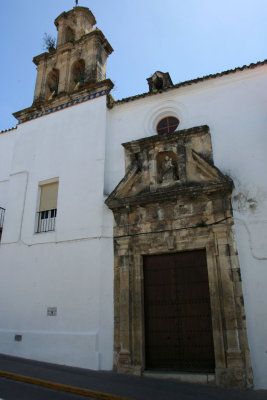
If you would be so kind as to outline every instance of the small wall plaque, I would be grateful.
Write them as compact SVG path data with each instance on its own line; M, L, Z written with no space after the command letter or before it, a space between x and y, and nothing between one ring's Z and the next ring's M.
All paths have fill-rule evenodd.
M14 337L14 340L18 342L22 341L22 335L18 334L17 333Z
M47 316L56 316L57 314L57 307L48 307L47 310Z

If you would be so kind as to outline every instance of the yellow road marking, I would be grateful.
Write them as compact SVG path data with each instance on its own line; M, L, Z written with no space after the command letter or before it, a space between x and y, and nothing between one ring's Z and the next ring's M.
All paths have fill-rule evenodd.
M0 370L0 376L5 378L27 383L45 387L52 389L71 393L81 395L87 397L93 397L97 399L106 400L135 400L126 397L95 391L83 388L76 387L58 383L30 377L14 373L3 371Z

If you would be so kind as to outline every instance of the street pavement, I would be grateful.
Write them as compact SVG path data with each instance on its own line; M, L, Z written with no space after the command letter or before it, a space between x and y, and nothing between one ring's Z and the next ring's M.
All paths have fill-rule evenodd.
M251 391L246 391L225 389L212 386L183 383L172 381L143 377L120 374L110 371L95 371L77 368L56 365L2 355L0 355L0 371L4 371L22 375L32 378L36 378L52 382L56 385L61 384L69 385L75 387L88 389L97 393L99 392L99 396L94 394L93 398L115 400L116 396L122 396L128 399L139 400L191 400L195 399L200 400L267 400L267 391L263 390ZM16 381L1 378L0 383L0 396L5 400L40 399L74 399L76 398L83 399L83 396L77 396L59 391L58 396L53 392L53 396L50 389L41 388L37 386L28 384L24 386L9 385L7 381L14 382ZM37 393L26 397L22 397L19 387ZM15 390L18 390L19 397L12 397ZM103 392L111 395L103 397ZM10 389L10 398L8 391L8 386Z
M3 378L0 378L0 400L79 400L88 399L94 400L91 398L59 391L20 382L15 381Z

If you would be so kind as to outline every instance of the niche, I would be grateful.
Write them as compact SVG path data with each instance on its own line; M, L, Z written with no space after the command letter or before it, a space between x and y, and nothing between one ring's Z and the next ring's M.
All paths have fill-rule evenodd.
M166 184L167 183L172 183L178 180L179 180L178 171L178 163L177 156L174 152L170 151L166 151L158 153L157 158L157 175L158 183Z

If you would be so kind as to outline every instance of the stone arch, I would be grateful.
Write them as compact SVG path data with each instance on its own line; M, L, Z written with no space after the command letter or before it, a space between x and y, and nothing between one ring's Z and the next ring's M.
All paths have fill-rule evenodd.
M156 135L157 130L157 126L160 121L164 118L171 116L176 117L179 121L179 130L183 129L188 119L188 112L185 105L181 102L173 101L169 100L163 102L157 106L152 108L150 112L147 113L144 123L144 128L146 132L146 136Z
M66 26L64 32L64 39L65 39L64 41L65 43L74 41L75 39L75 33L73 29L69 26Z
M75 89L77 89L83 86L85 82L85 61L82 59L78 59L80 60L75 61L72 66L71 71L70 89L71 91Z
M47 78L46 85L45 98L48 99L49 99L58 95L59 78L60 74L58 69L54 68L48 73Z

